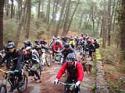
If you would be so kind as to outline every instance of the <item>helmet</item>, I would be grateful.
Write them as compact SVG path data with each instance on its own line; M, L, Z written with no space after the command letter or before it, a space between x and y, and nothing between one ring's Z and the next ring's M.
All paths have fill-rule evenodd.
M7 48L10 49L15 48L15 43L11 41L11 43L10 41L7 45Z
M39 41L37 40L34 41L35 44L39 44Z
M8 42L9 43L14 41L10 40L6 42Z
M27 45L26 50L31 50L33 48L29 46L28 47Z
M60 44L60 41L58 40L56 40L55 44L58 45Z
M41 49L41 45L35 45L34 48L37 49Z
M66 62L74 62L76 60L76 56L75 53L72 53L68 54L66 58Z
M65 48L69 48L70 47L69 44L65 44L64 47Z
M24 41L24 45L27 46L32 46L31 42L29 40L25 40L27 41Z

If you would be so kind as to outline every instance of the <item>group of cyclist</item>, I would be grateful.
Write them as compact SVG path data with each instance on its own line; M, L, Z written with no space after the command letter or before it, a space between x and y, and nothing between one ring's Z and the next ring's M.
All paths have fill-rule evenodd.
M52 55L53 62L55 59L55 55L59 53L61 53L62 57L63 57L63 61L61 62L62 66L59 71L54 82L56 84L58 83L60 79L63 74L67 70L68 73L66 82L73 83L71 82L75 82L77 89L76 87L75 93L78 93L80 84L83 79L84 75L84 68L80 61L77 58L77 52L81 52L79 53L84 56L87 55L88 55L92 58L93 53L97 50L95 49L100 47L96 40L91 37L90 36L81 34L80 36L75 37L71 36L63 37L55 37L54 35L49 45L45 40L38 40L34 41L34 45L31 41L27 40L23 42L24 44L23 48L17 49L15 43L12 41L8 41L4 48L5 52L5 55L0 63L0 65L1 65L5 64L7 69L14 71L14 70L18 70L18 73L15 73L14 75L18 77L20 81L19 81L20 83L22 79L22 75L21 75L24 71L24 65L28 63L30 63L30 67L28 71L30 77L31 75L36 82L41 82L40 74L38 71L38 69L42 69L42 68L45 64L44 60L45 56L45 55L42 54L49 53L50 55L52 50ZM13 86L13 74L11 78L11 80L10 78L12 85L10 91L13 91L15 87L16 86Z

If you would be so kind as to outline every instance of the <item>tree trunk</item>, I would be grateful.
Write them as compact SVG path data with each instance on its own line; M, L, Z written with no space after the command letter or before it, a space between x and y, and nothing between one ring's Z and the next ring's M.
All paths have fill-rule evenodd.
M123 58L125 61L125 0L122 0L122 4L121 17L120 24L121 30L120 35L121 33L121 43L120 44Z
M71 4L71 0L69 0L67 4L67 7L66 8L64 18L65 16L63 29L62 36L65 36L68 26L69 21L69 17Z
M22 12L22 0L18 0L18 14L17 19L20 20Z
M19 22L16 35L16 46L18 46L18 43L20 38L20 34L25 20L25 14L26 10L25 12L26 8L26 3L28 2L25 2L23 9L22 7L22 12L21 13Z
M40 18L40 10L41 4L41 0L39 0L38 5L38 13L37 17Z
M53 15L53 20L52 23L56 18L56 14L58 10L58 8L59 0L55 0L54 10Z
M67 0L64 0L63 5L62 3L62 8L60 13L60 17L57 25L56 32L56 36L58 34L60 26L62 19L65 7L66 3Z
M14 12L14 2L15 1L11 0L11 18L13 18Z
M48 24L49 24L50 14L50 6L51 0L48 0L47 9L46 15L47 23Z
M108 34L106 35L108 35L107 39L107 43L109 43L106 45L110 46L111 33L111 26L112 22L111 15L111 0L109 0L108 3L108 27L107 31L108 29Z
M104 48L106 48L106 31L107 33L106 28L106 22L105 17L103 17L102 22L102 30L101 28L102 32L102 39L103 37L102 46Z
M57 13L58 9L59 0L54 0L53 5L53 7L52 18L48 25L47 30L48 32L50 29L52 24L54 24L55 26L56 22L55 24L56 14ZM55 32L51 32L52 35L55 35Z
M78 0L78 1L72 15L71 14L71 19L69 20L69 24L68 24L66 29L62 34L64 37L68 32L69 30L73 20L75 13L77 10L79 3L80 0Z
M28 39L29 38L30 26L31 13L31 0L27 0L27 15L26 19L27 17L26 26L26 33L25 38Z
M95 11L93 4L91 8L92 10L92 15L91 13L92 19L92 26L93 32L93 36L95 36L95 23L94 12L95 14L94 9Z
M44 11L44 7L45 3L44 5L45 0L39 0L42 1L41 8L42 6L42 13Z
M68 28L66 32L66 34L67 34L69 30L72 23L73 19L78 7L79 3L80 0L78 0L78 1L74 10L69 23Z
M84 12L82 12L80 18L78 27L79 33L81 30L83 19Z
M4 4L4 0L0 0L0 50L4 49L3 48L3 12Z
M7 18L9 15L9 0L5 0L4 2L5 6L4 5L5 9L5 14Z

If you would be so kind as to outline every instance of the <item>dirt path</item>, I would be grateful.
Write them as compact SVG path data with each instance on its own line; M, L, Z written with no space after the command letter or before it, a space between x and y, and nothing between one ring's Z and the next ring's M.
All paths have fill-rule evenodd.
M61 85L54 85L53 82L60 67L61 66L57 64L53 64L52 66L42 73L42 78L41 89L41 93L63 93L63 86ZM85 74L84 81L82 82L81 87L81 93L93 93L92 90L95 84L95 76L93 75L88 76L85 72Z
M62 85L54 85L54 83L53 83L55 79L57 73L60 67L60 65L56 64L53 63L51 66L52 67L46 67L46 70L42 72L41 79L42 80L41 83L34 83L29 79L28 83L28 87L27 91L23 92L26 93L63 93L64 86ZM95 84L95 76L94 74L90 75L87 75L85 72L84 80L81 84L81 93L93 93L92 89L94 88Z

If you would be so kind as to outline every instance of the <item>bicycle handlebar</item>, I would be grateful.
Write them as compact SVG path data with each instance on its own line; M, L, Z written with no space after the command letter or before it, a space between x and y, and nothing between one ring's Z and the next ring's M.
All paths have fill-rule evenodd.
M65 83L61 81L59 81L59 84L66 85L67 86L71 86L76 84L74 83Z
M6 71L2 69L0 69L0 73L1 72L8 74L11 73L20 72L18 70L10 71Z

